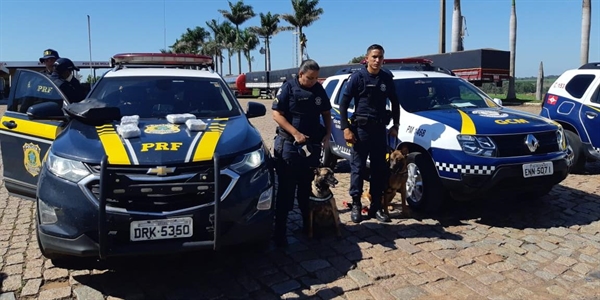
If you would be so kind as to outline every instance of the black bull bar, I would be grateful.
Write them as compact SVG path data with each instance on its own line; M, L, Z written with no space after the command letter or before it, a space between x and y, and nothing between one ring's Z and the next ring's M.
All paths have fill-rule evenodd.
M98 226L99 256L102 260L110 256L116 256L128 254L135 252L136 245L127 247L127 249L110 249L109 244L109 220L107 220L106 207L108 198L121 197L129 195L127 194L117 194L114 192L118 186L119 182L128 182L125 180L117 180L121 177L125 177L125 175L121 175L116 172L116 168L112 168L108 163L108 157L105 155L101 161L99 198ZM193 241L183 242L182 244L174 245L173 250L179 249L183 246L193 248L212 248L216 250L220 249L219 236L220 238L220 204L221 196L219 182L220 172L219 155L214 152L213 157L214 178L212 182L204 182L178 183L177 186L184 186L185 189L193 189L198 190L199 186L213 185L214 195L214 205L211 217L213 236L213 240ZM128 186L123 186L124 190L135 188L140 188L148 185L132 185ZM168 188L168 184L152 184L152 188ZM146 247L139 245L140 252L144 252L153 253Z

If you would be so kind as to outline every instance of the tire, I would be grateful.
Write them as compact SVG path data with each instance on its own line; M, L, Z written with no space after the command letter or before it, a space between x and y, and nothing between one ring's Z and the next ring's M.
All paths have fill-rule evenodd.
M567 139L568 144L572 149L574 157L573 158L573 163L569 171L574 174L582 174L585 170L586 158L584 150L580 139L578 135L572 131L568 130L565 130L565 135Z
M417 211L431 213L436 213L441 209L446 195L445 190L431 159L426 155L419 152L413 152L408 155L408 160L407 201L411 208Z
M321 162L322 166L331 168L332 170L336 168L338 158L336 155L332 153L330 147L325 148L324 146L322 150Z

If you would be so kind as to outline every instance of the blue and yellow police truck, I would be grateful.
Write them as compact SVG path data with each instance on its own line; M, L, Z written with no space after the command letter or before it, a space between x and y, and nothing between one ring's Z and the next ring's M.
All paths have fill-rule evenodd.
M77 257L109 258L115 256L170 253L198 249L217 249L228 245L268 243L272 231L274 175L270 166L271 156L258 131L247 119L264 115L267 109L260 103L250 102L244 110L220 75L212 71L212 58L205 56L184 54L126 53L113 56L111 60L113 67L101 77L83 101L71 104L47 76L34 71L20 70L14 76L6 112L1 119L0 133L5 186L10 194L35 200L37 205L37 235L40 249L45 257L67 260Z

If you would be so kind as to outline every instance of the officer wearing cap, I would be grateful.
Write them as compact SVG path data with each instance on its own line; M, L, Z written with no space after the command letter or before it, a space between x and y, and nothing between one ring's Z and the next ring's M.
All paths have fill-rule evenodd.
M40 72L43 73L49 76L52 74L53 70L54 63L57 59L61 58L60 57L57 51L53 49L45 49L43 53L43 57L39 58L40 63L46 64L45 65L45 69Z
M362 220L361 209L362 211L361 196L363 192L363 177L366 172L366 159L370 159L370 192L372 199L381 199L387 182L386 154L388 149L386 133L386 126L391 119L386 109L387 99L391 102L393 126L388 133L392 136L397 136L400 115L398 98L396 94L392 74L382 69L384 57L384 48L380 45L374 44L368 47L366 57L366 66L355 72L351 75L340 103L341 126L346 142L352 144L351 161L351 182L349 193L352 198L351 220L359 224ZM374 218L381 222L389 222L390 218L381 207L381 201L373 200L370 205L368 217ZM355 110L351 120L352 124L348 122L348 111L349 103L354 98Z
M303 219L303 225L306 233L309 210L308 206L312 180L314 176L314 168L318 167L320 162L321 147L327 146L331 132L331 106L329 98L322 85L317 83L320 67L315 61L308 59L301 64L296 78L285 82L278 92L272 106L274 120L278 125L274 145L274 153L278 183L276 202L276 210L274 240L277 246L286 246L287 217L289 212L293 207L295 193ZM321 116L325 126L321 125L320 120Z
M54 63L54 70L51 76L50 76L54 83L59 87L70 103L82 101L85 97L85 91L78 79L74 77L74 71L80 71L69 58L58 58Z

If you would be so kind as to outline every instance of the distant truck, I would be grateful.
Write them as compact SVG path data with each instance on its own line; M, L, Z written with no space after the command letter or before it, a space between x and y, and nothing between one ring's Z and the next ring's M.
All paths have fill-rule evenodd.
M501 50L487 48L464 51L405 58L384 59L385 68L392 69L397 69L423 71L432 71L447 70L477 86L481 86L485 83L493 83L497 86L502 86L502 82L509 79L509 66L510 52ZM229 77L236 77L228 82L235 82L235 85L230 84L230 88L236 92L241 91L247 95L267 97L274 94L284 81L295 77L298 72L298 67L266 71L256 71L238 75L229 75ZM363 67L362 62L327 66L321 66L319 74L321 83L328 77L335 75L339 70Z

